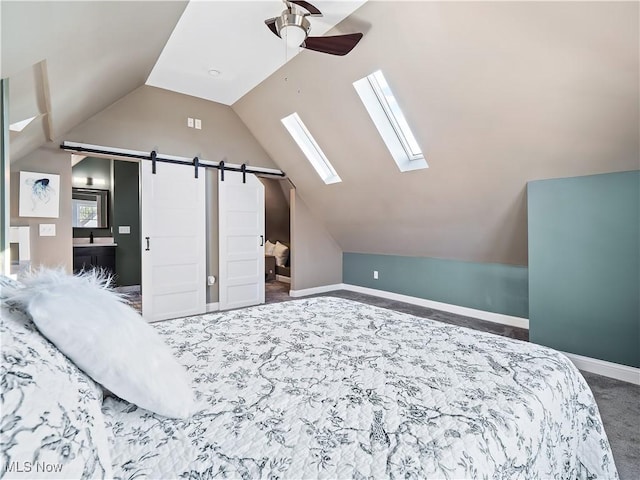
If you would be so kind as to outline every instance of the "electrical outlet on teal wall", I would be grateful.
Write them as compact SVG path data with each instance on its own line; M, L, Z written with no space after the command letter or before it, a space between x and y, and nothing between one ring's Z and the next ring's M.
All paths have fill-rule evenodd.
M572 353L640 368L640 171L634 171L579 177L536 181L528 183L529 283L530 341Z
M489 264L421 257L414 257L352 253L343 253L343 279L345 283L481 310L526 318L528 317L528 284L527 267L498 264ZM373 278L372 271L378 271L378 279Z

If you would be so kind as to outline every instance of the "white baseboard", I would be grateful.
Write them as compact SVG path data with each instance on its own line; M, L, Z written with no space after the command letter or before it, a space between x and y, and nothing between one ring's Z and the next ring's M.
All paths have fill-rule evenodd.
M496 323L525 329L529 329L529 320L525 318L496 313L455 305L390 292L348 284L342 284L343 289L355 292L403 302L424 307L448 312L475 318Z
M217 303L210 303L206 304L206 310L204 310L208 313L212 312L219 311L219 302L215 302Z
M276 274L276 280L282 282L291 284L291 278L286 276Z
M296 298L328 292L338 290L345 289L343 284L334 284L332 285L328 285L299 290L290 290L289 293L290 296Z
M365 287L342 283L299 290L290 290L289 295L296 298L339 290L346 290L398 301L466 316L501 324L527 329L529 328L529 319L491 312L439 302L429 300Z
M638 385L640 385L640 368L632 367L602 360L570 353L561 352L571 360L578 369L588 372L608 377Z

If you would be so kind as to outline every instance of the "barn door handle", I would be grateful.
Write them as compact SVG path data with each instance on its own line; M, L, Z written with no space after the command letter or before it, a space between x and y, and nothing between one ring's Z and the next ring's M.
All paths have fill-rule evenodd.
M144 250L149 251L150 249L150 237L145 237L146 241L146 249Z
M261 242L260 246L264 246L264 236L262 235L260 235Z

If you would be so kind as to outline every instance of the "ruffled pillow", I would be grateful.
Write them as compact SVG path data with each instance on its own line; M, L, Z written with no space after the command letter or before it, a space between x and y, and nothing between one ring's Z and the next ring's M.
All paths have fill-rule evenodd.
M185 418L190 415L193 402L193 393L185 368L176 361L171 351L158 334L136 311L125 303L123 298L108 288L108 278L92 271L78 276L67 275L64 271L43 269L24 280L25 287L9 293L8 299L23 308L32 318L40 332L87 374L114 394L138 406L167 417Z

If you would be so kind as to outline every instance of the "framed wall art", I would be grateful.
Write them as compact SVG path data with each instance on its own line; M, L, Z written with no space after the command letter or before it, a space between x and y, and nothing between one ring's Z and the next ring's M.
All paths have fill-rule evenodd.
M51 174L22 171L20 173L19 198L19 217L34 217L59 218L59 210L60 176L55 174Z

